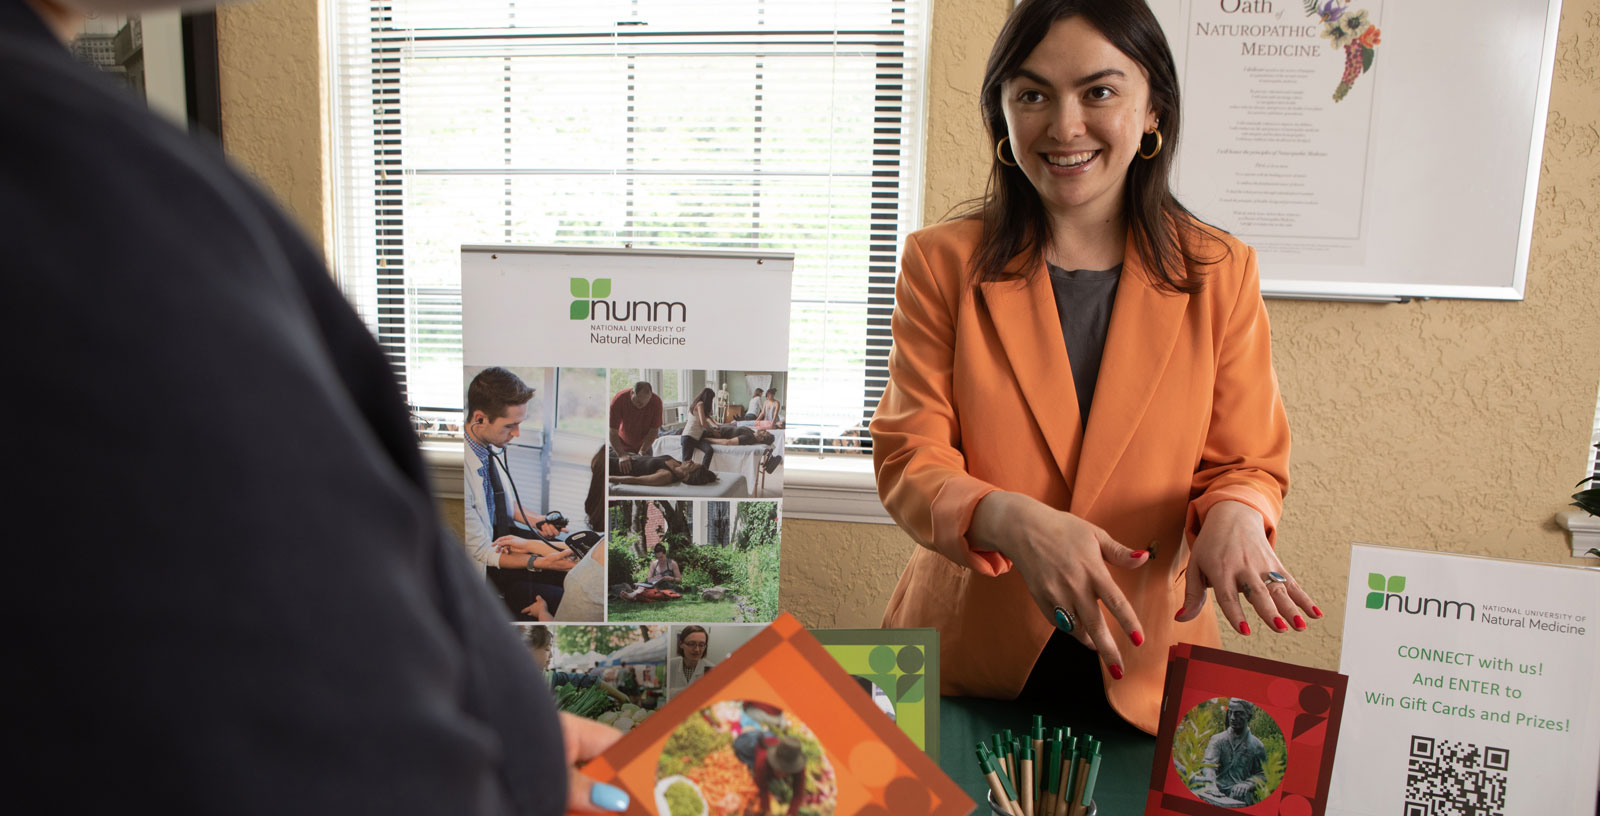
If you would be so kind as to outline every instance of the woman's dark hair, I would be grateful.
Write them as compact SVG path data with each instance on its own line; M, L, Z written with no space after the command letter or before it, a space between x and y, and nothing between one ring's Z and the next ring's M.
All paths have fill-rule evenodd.
M525 626L525 640L529 648L537 650L548 647L551 643L551 633L549 629L542 625Z
M607 455L607 448L603 444L597 450L591 461L591 480L584 504L584 509L589 526L594 529L603 530L605 521L604 517Z
M713 411L715 396L715 392L707 386L695 399L693 403L701 405L704 415L708 418L713 418Z
M1141 261L1154 287L1171 292L1194 293L1203 289L1203 273L1188 266L1215 263L1222 258L1199 258L1188 248L1200 235L1213 234L1169 192L1169 175L1180 132L1179 88L1172 55L1162 29L1144 0L1023 0L1012 12L999 35L988 60L981 89L980 106L992 145L1008 136L1002 101L1002 85L1013 77L1055 23L1079 15L1145 71L1163 145L1152 159L1135 158L1126 175L1123 213ZM1051 236L1049 216L1037 191L1019 168L1001 163L993 154L986 195L957 217L981 219L982 231L972 270L979 283L1022 278L1039 267ZM1020 256L1022 266L1011 263Z
M685 472L684 483L690 485L701 485L714 483L718 481L718 477L715 472L694 462L687 462Z
M702 633L706 634L708 646L709 644L709 633L703 626L697 625L688 625L679 630L677 637L677 654L682 657L683 642L688 636L697 633Z
M667 554L667 547L661 543L657 543L652 550L652 554Z

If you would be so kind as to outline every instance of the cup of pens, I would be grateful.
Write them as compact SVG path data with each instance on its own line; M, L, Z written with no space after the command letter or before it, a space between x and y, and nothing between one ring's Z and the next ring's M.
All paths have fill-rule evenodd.
M1012 812L1007 805L995 802L994 795L991 791L988 795L987 800L992 812L996 816L1008 816ZM1097 807L1093 801L1083 810L1084 816L1097 816Z
M1097 816L1093 795L1101 760L1101 742L1088 735L1072 735L1070 729L1058 727L1047 733L1040 715L1034 715L1031 735L1016 738L1009 729L977 744L976 755L989 789L988 799L992 812L1001 816Z

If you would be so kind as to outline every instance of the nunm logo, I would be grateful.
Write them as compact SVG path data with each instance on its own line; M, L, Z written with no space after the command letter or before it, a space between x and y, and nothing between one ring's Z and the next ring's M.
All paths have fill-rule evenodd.
M1384 607L1386 594L1398 594L1403 593L1406 585L1406 578L1399 575L1388 577L1378 573L1369 573L1368 583L1370 591L1366 597L1365 606L1370 609L1379 609Z
M571 320L587 320L591 314L591 301L602 300L611 297L611 279L607 278L588 279L579 277L569 278L570 293L574 299L570 305L569 314Z

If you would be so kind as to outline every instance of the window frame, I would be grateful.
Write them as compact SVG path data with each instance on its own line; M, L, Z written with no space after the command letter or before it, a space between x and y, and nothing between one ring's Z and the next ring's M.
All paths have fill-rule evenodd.
M878 501L869 457L856 453L823 452L829 440L819 437L817 450L787 447L788 470L784 514L792 518L892 523ZM867 346L864 366L861 425L864 430L885 384L895 283L903 237L920 226L925 164L920 158L899 167L897 187L907 214L899 221L905 226L891 243L874 242L862 274L867 280ZM920 64L918 81L899 90L902 111L897 122L916 131L907 139L902 132L894 143L922 157L926 139L927 55L931 41L931 0L904 0L920 5L912 43L907 41L900 58ZM458 438L425 439L424 452L439 495L454 498L461 493L462 444ZM384 332L382 319L368 321L395 365L402 389L406 388L415 320L409 312L395 327ZM398 283L408 299L450 295L405 278L403 274L391 281L373 280L374 299L381 301L386 284ZM338 180L344 171L343 162L335 158L329 196L335 213L343 212L347 190ZM373 72L398 75L398 47L381 51L374 45ZM336 150L338 135L347 125L337 92L327 97ZM329 36L327 69L333 89L339 87L338 37ZM399 111L391 111L393 118L374 120L373 140L380 142L388 135L383 126L400 123ZM352 280L340 270L341 252L334 250L335 279L353 300ZM330 31L334 30L335 4L325 4L324 15ZM680 411L688 402L680 399L663 407ZM453 409L440 406L415 406L425 410L432 407L447 417ZM898 131L898 127L879 127L877 132ZM796 305L811 301L794 297ZM339 235L329 243L338 248ZM332 229L340 229L336 215ZM456 288L457 311L459 315L459 292Z

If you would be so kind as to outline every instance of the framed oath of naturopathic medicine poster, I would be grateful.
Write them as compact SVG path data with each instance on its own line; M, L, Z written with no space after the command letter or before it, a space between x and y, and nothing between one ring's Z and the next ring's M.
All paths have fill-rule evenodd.
M1291 296L1522 299L1560 11L1558 0L1150 0L1173 49L1181 87L1182 119L1175 168L1176 193L1199 217L1241 237L1259 252L1263 293Z

